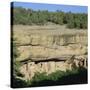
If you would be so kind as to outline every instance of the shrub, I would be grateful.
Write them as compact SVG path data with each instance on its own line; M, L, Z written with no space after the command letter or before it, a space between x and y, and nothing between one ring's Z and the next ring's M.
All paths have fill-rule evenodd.
M63 71L58 70L58 71L52 73L48 75L48 79L51 80L55 81L59 79L60 78L65 75L65 72Z
M31 82L35 82L42 81L48 78L47 77L47 76L45 72L43 73L41 73L37 72L32 79Z

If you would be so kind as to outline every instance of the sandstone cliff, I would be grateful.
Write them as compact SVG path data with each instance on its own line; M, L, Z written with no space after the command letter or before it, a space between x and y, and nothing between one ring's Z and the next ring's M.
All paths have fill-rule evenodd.
M82 66L86 68L87 66L86 61L87 63L87 31L81 30L63 30L58 30L59 28L57 27L57 31L55 30L47 30L47 28L45 28L45 31L43 27L37 27L35 28L39 29L37 28L42 29L44 30L32 30L32 27L29 28L25 30L25 26L24 29L20 30L21 29L17 30L14 27L14 37L16 40L15 42L17 46L17 48L19 52L19 56L16 60L22 63L24 63L23 64L20 69L21 72L25 74L25 78L28 79L29 77L29 79L33 77L35 72L45 72L50 73L55 71L56 70L64 70L64 71L68 69L72 69L72 66L75 64L77 67ZM75 57L72 59L73 55ZM70 61L71 59L71 63Z

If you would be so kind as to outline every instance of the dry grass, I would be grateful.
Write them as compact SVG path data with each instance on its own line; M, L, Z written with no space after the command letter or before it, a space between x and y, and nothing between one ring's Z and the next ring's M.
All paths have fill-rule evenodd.
M80 30L76 29L68 29L64 26L56 25L52 25L40 26L36 26L22 25L14 25L13 28L15 34L21 34L19 35L24 34L29 35L30 34L34 34L32 33L36 34L34 33L39 34L52 34L56 35L61 34L59 35L64 34L80 34L78 33L83 34L87 34L87 30L79 29Z

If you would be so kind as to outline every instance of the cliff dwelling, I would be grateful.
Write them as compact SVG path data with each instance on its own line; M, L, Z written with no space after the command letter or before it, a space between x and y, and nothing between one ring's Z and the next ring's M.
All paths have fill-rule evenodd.
M77 57L73 56L71 58L70 56L68 60L64 58L59 59L55 58L47 59L49 60L40 60L28 62L22 62L21 61L22 65L20 69L20 72L24 74L25 77L23 78L26 80L31 79L35 74L35 73L39 72L40 73L47 72L45 73L49 74L58 70L64 71L68 70L72 70L73 68L80 67L87 68L87 60L85 56L84 57L80 56Z

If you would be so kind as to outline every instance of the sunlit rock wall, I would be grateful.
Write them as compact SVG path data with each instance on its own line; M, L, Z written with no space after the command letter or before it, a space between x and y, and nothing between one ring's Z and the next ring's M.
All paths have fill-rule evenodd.
M20 72L24 74L25 76L24 78L25 80L30 79L33 77L36 72L46 72L47 74L57 71L55 70L59 70L66 71L67 69L70 70L75 66L76 67L82 67L80 66L87 68L87 33L62 33L53 33L53 31L51 31L52 33L45 34L43 33L33 33L27 32L29 33L24 32L20 32L14 35L15 41L19 54L18 58L16 60L22 63L22 66L20 68ZM75 57L72 59L73 55Z
M21 39L21 37L15 40L18 40L16 41L19 53L20 53L20 55L17 60L21 61L27 59L31 59L36 60L40 59L44 60L42 59L54 58L58 58L62 56L73 55L82 55L86 53L87 53L87 36L83 34L79 35L81 34L73 35L42 35L35 34L28 36L23 36Z

